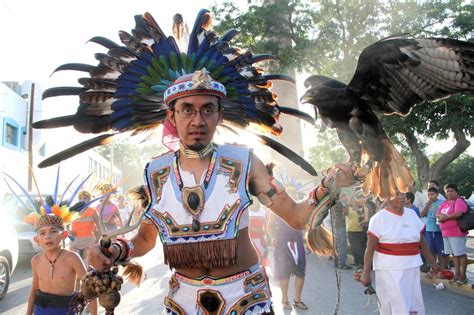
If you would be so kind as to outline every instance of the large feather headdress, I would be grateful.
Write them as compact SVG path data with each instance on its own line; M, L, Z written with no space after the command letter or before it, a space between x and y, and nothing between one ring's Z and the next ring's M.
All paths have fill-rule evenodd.
M69 190L72 189L74 182L78 179L78 175L68 184L61 194L59 190L59 183L60 167L58 166L54 192L52 196L43 195L38 191L39 201L31 194L17 181L11 176L5 173L6 178L4 179L9 189L18 200L23 207L32 212L27 216L22 219L27 223L34 225L36 230L45 225L54 225L62 228L64 224L67 224L79 218L79 212L104 196L101 196L86 203L82 202L73 203L77 195L82 189L84 185L92 174L88 176L74 189L73 193L66 198L65 197ZM11 186L10 181L22 192L20 194Z
M266 54L253 55L250 51L243 51L231 45L231 41L239 32L232 29L219 37L211 28L212 19L208 10L200 10L188 40L182 47L187 47L186 51L181 51L174 37L165 35L157 23L149 13L135 16L136 27L130 33L120 30L119 35L122 45L116 43L103 37L93 37L90 41L105 47L108 52L94 54L99 63L97 66L77 63L71 63L60 66L54 71L73 70L88 74L78 80L82 87L56 87L45 90L43 98L67 95L79 95L79 104L76 114L39 121L32 125L36 128L52 128L72 126L81 133L95 133L100 135L50 157L40 163L39 167L49 166L92 148L109 142L113 136L125 132L130 132L134 135L157 128L165 122L167 106L164 99L164 93L172 83L182 76L205 68L213 79L224 86L227 95L223 102L223 128L234 130L234 127L253 130L263 143L271 147L297 164L311 174L317 174L312 166L297 154L264 134L280 135L282 128L278 121L282 112L313 123L313 119L308 115L292 108L277 105L277 96L271 92L272 80L283 80L295 83L293 79L287 76L278 74L272 75L264 74L262 68L255 66L257 62L273 60L273 56Z

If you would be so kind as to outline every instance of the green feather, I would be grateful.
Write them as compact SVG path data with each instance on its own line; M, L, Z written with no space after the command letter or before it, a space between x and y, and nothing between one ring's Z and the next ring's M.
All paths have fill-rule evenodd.
M171 52L170 55L170 63L172 70L176 71L180 68L179 61L178 57L175 52Z
M150 66L147 68L150 75L154 83L159 82L161 80L162 76L160 76L158 72L151 66Z
M140 88L136 88L135 91L141 94L156 94L156 91L150 88L146 87L147 88L143 87L138 87Z
M152 85L156 83L157 82L150 77L148 76L141 76L140 79L144 82L151 86Z
M167 62L167 60L163 55L159 57L160 64L162 65L164 73L164 77L168 79L169 69L170 68Z
M216 68L212 71L210 75L211 75L211 77L215 80L219 80L219 78L223 72L224 71L224 67L225 66L221 65L220 66Z
M158 59L156 58L155 57L152 61L153 68L159 73L159 75L163 77L165 74L161 65Z
M181 63L182 69L180 70L185 71L186 71L186 66L188 59L186 53L181 53Z
M193 53L188 57L186 65L186 72L189 73L194 72L196 70L194 66L196 61L196 55L197 54Z
M207 63L208 59L207 57L203 57L203 58L199 60L196 64L195 69L197 70L201 70L206 63Z

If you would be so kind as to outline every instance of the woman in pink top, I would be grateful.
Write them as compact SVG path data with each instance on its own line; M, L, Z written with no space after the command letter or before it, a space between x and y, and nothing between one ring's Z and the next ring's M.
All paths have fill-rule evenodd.
M447 200L442 203L438 209L436 217L437 217L443 238L444 248L445 254L453 254L453 260L455 268L455 275L452 281L460 285L467 283L466 271L467 267L466 242L466 237L467 233L460 230L457 219L468 210L466 202L458 197L458 187L454 184L447 184L444 188Z

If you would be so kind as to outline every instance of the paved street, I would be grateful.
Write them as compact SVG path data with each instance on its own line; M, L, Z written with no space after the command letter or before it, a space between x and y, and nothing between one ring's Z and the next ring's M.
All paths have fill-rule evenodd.
M147 278L137 290L130 283L124 286L122 292L122 301L118 309L116 309L116 314L159 314L161 310L161 305L167 289L170 272L166 265L158 264L162 262L161 248L157 248L146 257L140 261L146 270ZM302 311L282 312L279 289L272 282L272 290L276 314L334 314L337 294L335 272L331 262L326 259L320 259L311 254L308 258L307 276L302 300L309 306L309 311ZM423 291L425 302L426 314L439 314L474 315L474 298L447 290L437 290L431 285L423 284ZM5 314L24 314L31 281L31 275L28 262L23 261L19 266L13 277L13 282L7 295L4 300L0 302L0 313ZM340 294L341 300L338 314L376 314L376 303L374 301L367 310L363 309L367 299L363 292L362 286L352 280L352 270L341 270ZM290 299L294 296L291 292ZM271 277L271 270L268 275Z

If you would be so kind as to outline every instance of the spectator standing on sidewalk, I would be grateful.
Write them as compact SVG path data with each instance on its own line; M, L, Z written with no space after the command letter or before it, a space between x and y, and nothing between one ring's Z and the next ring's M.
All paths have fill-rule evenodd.
M441 234L441 231L436 219L436 214L442 202L438 197L439 195L437 188L432 187L428 189L427 196L428 200L425 206L421 212L422 217L426 218L426 230L425 235L428 246L432 254L438 261L442 269L446 269L448 265L448 257L445 253L444 249L443 238Z
M291 275L295 275L295 294L293 306L299 309L305 310L309 308L302 301L301 296L305 280L306 262L306 254L304 246L303 235L302 231L291 228L287 223L274 214L270 212L270 218L268 222L268 232L270 236L272 245L274 248L274 267L273 272L275 281L278 281L282 294L282 305L285 310L291 310L292 308L288 296L289 282Z
M446 254L452 254L455 271L454 277L452 281L460 285L467 283L468 280L466 276L467 262L467 257L466 240L467 232L463 232L460 228L457 219L464 213L468 211L467 203L463 199L459 197L457 185L453 184L447 184L444 188L447 200L441 204L436 214L443 238L444 248Z
M364 261L364 253L367 240L367 235L365 231L363 226L368 221L364 207L365 203L365 198L360 197L352 201L352 205L348 209L348 214L346 218L347 230L347 234L352 254L354 258L354 265L358 267L358 268L362 268Z
M334 237L335 243L334 260L335 268L346 270L353 269L347 265L347 240L346 225L345 218L348 212L349 200L349 195L343 191L341 191L338 199L335 204L330 211L332 227L332 232Z
M419 218L421 218L420 211L418 207L414 205L415 199L415 195L411 192L407 192L405 195L405 207L411 209L416 213Z
M376 213L369 221L367 248L365 252L365 263L362 275L360 280L365 286L371 283L371 277L370 273L372 265L376 276L376 282L377 296L380 302L380 314L425 314L421 287L419 266L423 263L420 257L420 250L433 266L433 271L437 272L439 268L430 253L423 235L424 225L412 210L404 208L405 194L399 192L394 199L388 201L385 208Z

